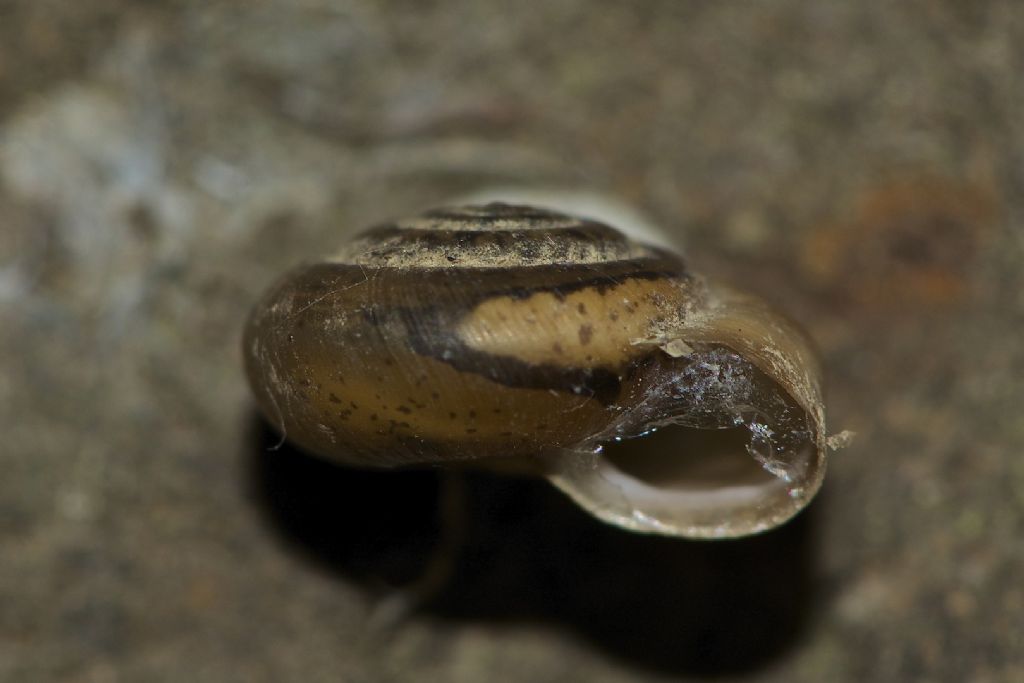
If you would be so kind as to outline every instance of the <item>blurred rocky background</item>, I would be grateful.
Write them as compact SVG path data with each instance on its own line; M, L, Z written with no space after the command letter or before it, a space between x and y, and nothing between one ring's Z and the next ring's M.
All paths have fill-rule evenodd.
M1024 141L1024 6L1015 0L697 2L574 0L551 2L348 0L0 0L0 679L7 681L658 681L714 678L781 681L1024 681ZM545 485L477 477L466 483L471 514L450 582L428 603L409 609L402 587L424 567L437 536L438 481L433 473L353 473L282 448L256 417L240 367L239 334L247 309L267 283L292 264L333 249L351 231L493 185L588 189L623 199L678 234L696 267L762 293L808 326L826 361L831 428L856 430L854 445L834 455L820 500L791 525L751 540L707 544L632 536L592 522Z

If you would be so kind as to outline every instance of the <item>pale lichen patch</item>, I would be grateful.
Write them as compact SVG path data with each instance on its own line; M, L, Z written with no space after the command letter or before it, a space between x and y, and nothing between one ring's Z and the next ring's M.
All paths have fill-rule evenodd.
M693 351L692 347L681 339L674 339L660 345L660 348L671 357L676 358L690 355Z

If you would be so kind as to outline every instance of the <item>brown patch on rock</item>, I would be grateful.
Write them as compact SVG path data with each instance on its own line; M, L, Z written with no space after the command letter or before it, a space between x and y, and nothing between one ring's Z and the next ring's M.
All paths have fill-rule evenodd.
M994 191L960 179L924 176L895 179L869 188L857 198L847 221L833 223L814 232L802 247L801 262L804 273L826 291L832 300L864 309L882 312L904 310L911 306L933 309L956 305L966 297L976 256L989 234L998 212Z

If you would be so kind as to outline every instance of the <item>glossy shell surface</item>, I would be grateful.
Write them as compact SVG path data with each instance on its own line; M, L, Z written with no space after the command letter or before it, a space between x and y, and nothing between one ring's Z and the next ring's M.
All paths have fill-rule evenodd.
M353 465L377 467L456 462L524 469L546 476L597 517L633 530L702 537L736 536L772 527L798 511L816 491L824 471L824 426L816 361L800 331L756 300L712 285L691 273L678 255L630 240L608 225L531 207L492 204L444 209L369 230L327 258L289 273L258 302L246 329L244 348L248 374L263 412L289 439L314 452ZM693 443L695 433L717 436L713 445Z

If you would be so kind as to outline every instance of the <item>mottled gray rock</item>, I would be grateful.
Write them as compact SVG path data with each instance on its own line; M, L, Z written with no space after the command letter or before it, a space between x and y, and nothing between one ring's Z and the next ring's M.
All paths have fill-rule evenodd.
M232 680L482 681L665 680L716 674L758 681L1024 681L1024 418L1024 294L1024 88L1024 8L1012 0L881 3L787 0L769 3L557 2L525 8L500 2L188 2L9 0L0 9L0 572L0 679L21 681ZM827 362L831 427L858 431L854 444L834 456L823 496L802 519L777 533L732 544L665 543L589 526L557 494L522 483L470 481L473 521L453 586L426 608L382 626L397 599L381 586L410 578L431 547L434 480L346 473L286 450L268 454L240 368L239 338L243 316L262 288L287 266L335 247L351 231L493 184L572 187L614 193L680 234L700 268L755 289L807 324Z

